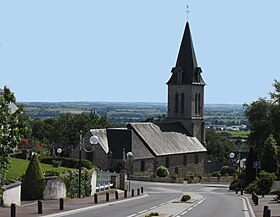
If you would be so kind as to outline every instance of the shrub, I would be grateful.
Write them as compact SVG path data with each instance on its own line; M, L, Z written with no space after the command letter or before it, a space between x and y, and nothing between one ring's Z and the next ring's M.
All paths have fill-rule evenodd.
M44 172L44 176L47 177L54 176L58 176L59 174L59 172L54 170L48 170Z
M159 216L158 212L153 212L148 215L145 215L145 217Z
M223 166L221 169L221 175L224 176L227 174L227 175L232 176L236 174L236 170L232 167L227 166Z
M212 175L212 177L216 177L220 178L221 177L221 173L217 171L218 172L213 172Z
M192 198L188 195L183 195L181 199L181 202L185 202L191 199Z
M259 193L258 184L258 180L256 180L251 183L244 189L246 193L251 194L253 191L257 193L258 195Z
M168 176L169 174L169 172L167 168L161 165L161 166L157 168L156 173L157 176L160 177L164 178Z
M42 199L43 195L44 187L44 179L42 170L40 164L36 155L33 155L26 171L23 181L21 189L22 191L22 199L27 200L33 200Z
M79 160L74 158L67 158L63 157L61 158L50 156L46 156L48 157L41 157L40 160L41 163L44 163L52 165L56 167L60 166L70 168L79 168ZM94 167L92 162L88 160L83 159L82 162L82 167L84 167L87 169L91 169Z

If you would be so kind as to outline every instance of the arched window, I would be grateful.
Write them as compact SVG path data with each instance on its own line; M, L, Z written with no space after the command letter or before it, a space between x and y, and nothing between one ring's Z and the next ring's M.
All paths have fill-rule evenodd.
M175 95L175 113L178 113L179 103L179 95L177 92Z
M195 116L198 112L198 104L197 106L198 102L198 96L196 92L195 97L195 106L194 104L195 110Z
M182 93L181 96L181 113L184 113L185 97L184 93Z
M201 99L201 95L199 92L198 99L198 112L200 116L202 112L202 110L201 112L202 108Z

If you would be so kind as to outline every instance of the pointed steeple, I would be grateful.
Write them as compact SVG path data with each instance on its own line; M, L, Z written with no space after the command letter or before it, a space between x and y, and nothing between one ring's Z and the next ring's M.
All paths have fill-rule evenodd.
M185 28L178 55L176 65L177 66L173 67L171 72L173 73L167 84L176 84L180 85L181 84L192 84L194 83L205 84L200 74L202 71L200 67L198 67L198 66L195 53L191 35L189 24L189 22L187 22Z

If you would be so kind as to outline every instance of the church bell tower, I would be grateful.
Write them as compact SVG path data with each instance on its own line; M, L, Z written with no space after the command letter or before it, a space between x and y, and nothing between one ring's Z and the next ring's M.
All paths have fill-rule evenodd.
M205 146L205 132L204 109L204 89L205 83L201 75L202 69L198 66L195 53L190 31L189 22L186 23L186 24L177 59L176 66L172 68L171 73L172 73L171 77L167 83L168 87L168 106L167 121L180 121L184 125L191 135L195 137Z

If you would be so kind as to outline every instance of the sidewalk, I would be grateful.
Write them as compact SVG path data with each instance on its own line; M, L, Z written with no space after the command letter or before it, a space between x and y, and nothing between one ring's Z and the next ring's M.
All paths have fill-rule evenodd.
M268 206L271 211L271 217L280 217L280 203L274 200L275 195L266 195L263 197L259 196L258 204L257 206L255 205L254 204L252 200L251 194L244 194L244 197L248 198L248 200L252 208L255 215L255 217L263 217L263 214L264 206ZM251 217L253 217L252 215Z
M137 195L137 190L133 198L129 192L127 194L127 198L124 198L124 192L118 190L119 194L118 195L119 199L117 201L115 198L115 191L110 191L109 196L109 202L106 201L106 193L104 192L98 194L98 204L94 203L94 197L92 196L90 197L70 199L64 199L64 210L60 210L60 200L42 200L42 208L43 214L38 214L38 201L22 201L22 205L16 207L16 216L19 217L45 216L55 214L59 214L55 216L60 216L59 213L62 215L63 212L67 212L72 211L79 209L85 208L85 209L104 205L113 202L145 196L144 194ZM0 217L11 217L11 207L0 207Z

